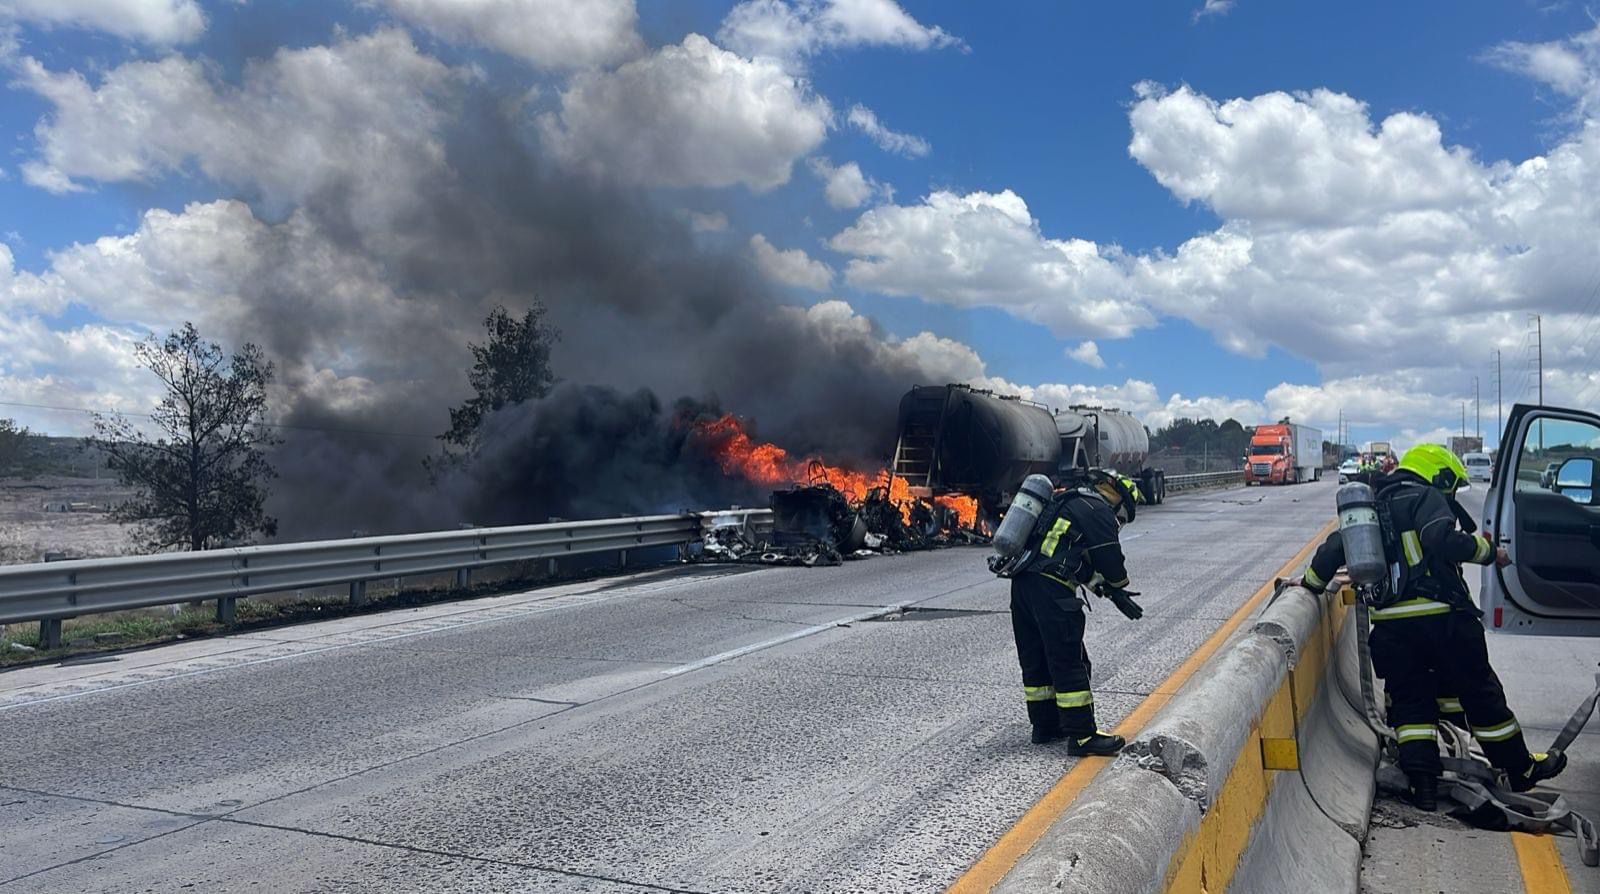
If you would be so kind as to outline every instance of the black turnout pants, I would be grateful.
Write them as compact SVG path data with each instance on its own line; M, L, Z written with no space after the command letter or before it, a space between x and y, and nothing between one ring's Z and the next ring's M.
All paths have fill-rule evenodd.
M1532 760L1518 722L1508 706L1500 680L1490 665L1482 623L1462 610L1418 617L1375 620L1369 640L1374 669L1384 682L1388 704L1389 721L1399 740L1399 762L1402 770L1412 775L1438 775L1441 771L1436 724L1440 718L1453 720L1462 714L1491 764L1513 776L1525 774ZM1449 710L1458 699L1459 711Z
M1014 634L1030 720L1037 726L1059 729L1069 735L1081 737L1096 733L1093 699L1090 689L1091 663L1084 646L1085 615L1075 588L1036 573L1024 573L1011 580L1011 610Z

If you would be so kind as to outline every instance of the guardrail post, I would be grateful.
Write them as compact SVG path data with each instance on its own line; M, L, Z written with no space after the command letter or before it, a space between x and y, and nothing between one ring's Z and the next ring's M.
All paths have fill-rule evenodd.
M216 618L218 623L226 625L234 625L236 617L236 597L222 597L217 600L217 607Z
M548 559L548 564L547 568L548 576L553 577L557 576L559 568L557 559L553 557Z
M349 605L358 607L367 604L366 580L359 580L357 581L352 581L349 586Z
M62 619L47 619L40 622L39 644L41 649L46 650L58 649L62 647Z
M619 551L618 563L619 567L625 567L627 563L628 550L624 549Z
M471 585L471 568L461 568L456 570L455 577L455 587L458 589L468 589Z

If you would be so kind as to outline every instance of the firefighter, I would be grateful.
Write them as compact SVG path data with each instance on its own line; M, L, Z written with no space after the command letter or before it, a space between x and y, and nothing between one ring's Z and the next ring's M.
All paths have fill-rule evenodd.
M1510 558L1483 536L1457 529L1457 519L1467 515L1455 500L1455 492L1468 476L1460 460L1442 445L1424 444L1408 449L1394 473L1377 478L1374 488L1380 509L1390 516L1393 541L1383 547L1392 571L1389 592L1371 611L1372 627L1369 642L1374 668L1384 681L1390 721L1399 744L1399 765L1407 775L1414 803L1423 810L1436 810L1438 782L1442 769L1437 741L1437 720L1465 721L1491 763L1505 773L1513 790L1524 791L1560 773L1566 765L1565 754L1531 754L1487 654L1485 632L1460 567L1463 562L1508 564ZM1346 559L1340 533L1334 532L1320 547L1302 578L1307 589L1320 593Z
M1084 646L1085 619L1082 592L1086 587L1111 600L1129 618L1142 617L1142 610L1133 600L1117 531L1135 516L1135 499L1128 487L1112 475L1096 475L1086 487L1057 491L1033 528L1029 560L1011 579L1011 613L1033 743L1043 744L1067 738L1069 755L1113 755L1126 744L1123 738L1097 729L1090 682L1091 663Z

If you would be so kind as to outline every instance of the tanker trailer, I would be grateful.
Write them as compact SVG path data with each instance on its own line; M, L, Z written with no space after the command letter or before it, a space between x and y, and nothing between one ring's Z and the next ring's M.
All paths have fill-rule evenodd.
M1136 480L1149 503L1164 499L1164 474L1141 466L1148 453L1148 438L1141 424L1130 415L1116 410L1084 407L1053 414L1045 406L1012 396L1001 396L964 385L914 386L900 403L899 436L892 472L906 481L915 497L961 492L978 498L984 517L993 522L1027 474L1045 474L1060 487L1074 484L1091 468L1111 469Z
M1025 477L1036 473L1056 477L1061 449L1054 419L1044 406L955 384L942 386L914 386L902 399L899 410L899 439L892 468L895 475L906 481L913 497L960 493L977 497L985 517L993 521Z
M1076 415L1087 419L1087 427L1096 431L1093 439L1084 436L1075 450L1074 465L1080 469L1095 468L1111 470L1136 481L1146 502L1152 504L1164 502L1166 488L1164 471L1150 468L1145 465L1149 455L1149 436L1142 423L1130 414L1117 409L1078 405L1058 415L1058 429L1062 428L1064 444L1066 436L1059 420L1061 416Z

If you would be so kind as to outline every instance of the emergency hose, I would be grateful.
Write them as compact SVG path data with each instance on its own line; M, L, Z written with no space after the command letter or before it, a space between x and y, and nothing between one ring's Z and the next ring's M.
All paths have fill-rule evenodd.
M1442 748L1441 765L1452 776L1439 793L1460 805L1458 817L1474 825L1496 831L1539 833L1570 832L1577 841L1582 864L1592 867L1600 866L1600 831L1589 818L1572 810L1565 796L1556 792L1513 792L1501 785L1501 776L1475 748L1471 734L1444 722L1439 727ZM1377 707L1372 664L1368 638L1371 630L1370 607L1359 599L1355 603L1361 686L1361 709L1368 727L1379 737L1383 756L1376 774L1382 787L1405 792L1409 782L1395 763L1399 745L1391 728L1383 721ZM1551 754L1564 753L1586 726L1600 703L1600 674L1596 674L1594 690L1580 703L1546 751ZM1331 671L1347 703L1356 708L1337 670ZM1328 815L1317 800L1301 765L1300 776L1318 809ZM1280 580L1273 602L1285 589Z
M1501 785L1501 775L1474 747L1470 734L1441 722L1442 767L1448 775L1439 794L1456 802L1461 808L1453 813L1470 824L1491 830L1548 833L1566 829L1577 841L1581 862L1588 867L1600 867L1600 831L1589 818L1573 810L1562 793L1534 791L1517 793ZM1549 754L1564 753L1590 720L1600 698L1600 674L1596 675L1596 689L1579 705L1547 750ZM1382 728L1383 751L1388 760L1376 773L1381 786L1396 791L1407 791L1408 783L1404 773L1394 763L1398 743L1386 726ZM1362 663L1362 692L1370 725L1375 724L1376 704L1370 676L1370 655L1364 630L1359 638ZM1357 616L1365 621L1364 606Z

